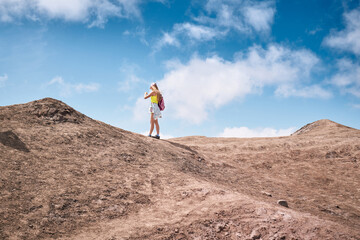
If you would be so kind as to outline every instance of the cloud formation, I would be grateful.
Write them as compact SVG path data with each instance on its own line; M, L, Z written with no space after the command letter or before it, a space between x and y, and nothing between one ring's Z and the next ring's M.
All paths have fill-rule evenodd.
M203 42L222 37L226 35L227 31L221 31L215 28L189 23L184 23L182 24L175 24L173 28L172 32L168 33L169 32L164 32L161 38L155 45L155 51L159 50L165 46L170 46L181 47L180 39L194 43Z
M337 61L337 65L338 71L330 80L330 82L334 85L339 88L342 93L348 93L360 98L360 65L348 59L344 58Z
M344 13L345 24L346 26L344 30L337 32L332 33L324 39L324 44L332 48L338 49L344 52L349 52L359 57L360 55L360 10L356 9L346 13ZM346 94L350 94L356 97L360 98L360 65L358 61L357 62L344 57L336 61L337 68L337 72L330 78L330 83L335 86L339 89L341 93Z
M295 132L296 128L294 127L289 128L285 129L264 128L260 128L252 129L245 127L234 127L232 128L225 128L223 132L218 136L223 137L230 137L243 138L264 137L269 137L288 136Z
M275 11L275 2L271 0L267 1L257 1L249 0L245 1L223 0L208 0L205 6L205 12L201 15L194 19L198 22L203 24L207 24L218 27L222 27L234 29L243 33L255 31L256 32L265 32L269 31L273 22Z
M4 86L6 81L7 81L8 77L8 75L6 74L2 75L4 76L0 76L0 87L3 87Z
M324 39L324 44L330 47L335 48L353 53L360 56L360 40L359 42L360 36L360 10L357 9L344 14L344 16L346 27L344 30L338 32L334 32Z
M278 96L288 97L293 96L307 98L317 98L328 99L332 97L333 96L331 92L327 90L326 90L318 84L313 85L301 87L300 87L292 85L283 85L279 86L275 92Z
M261 2L257 4L253 4L249 6L244 8L244 17L245 17L244 21L250 25L256 32L261 32L265 31L266 32L270 31L274 16L275 12L275 9L272 2Z
M134 120L140 122L148 122L149 120L150 115L149 114L149 109L150 105L148 100L146 100L142 97L138 98L132 110Z
M72 84L67 82L65 82L63 78L59 76L57 76L47 83L47 87L53 85L57 86L59 90L62 97L66 97L70 96L73 92L79 93L80 94L84 92L94 92L99 90L100 85L96 83L83 84L83 83Z
M185 24L176 24L174 27L174 33L177 34L184 33L190 39L194 39L198 41L204 41L209 40L217 36L218 32L214 29L209 27L187 23L183 23Z
M132 89L138 84L143 81L142 79L137 76L136 72L138 72L140 71L140 67L138 65L134 64L130 64L125 61L122 65L120 69L122 77L121 81L118 82L118 91L121 92L127 92Z
M171 115L176 118L183 119L193 123L200 123L207 119L208 112L237 99L240 99L250 94L261 93L264 87L271 86L276 88L276 94L282 97L288 97L292 96L303 97L328 97L332 94L318 85L307 85L311 80L311 74L320 60L312 53L306 50L291 50L285 47L278 45L271 45L266 49L256 46L252 47L245 53L239 53L234 61L227 61L217 56L210 57L203 59L194 56L188 63L183 64L178 62L170 64L171 68L158 83L159 88L163 91L169 109L167 114Z
M144 2L141 0L118 0L114 1L108 0L63 0L59 1L41 0L0 0L0 22L13 22L22 19L26 19L34 21L40 21L44 19L59 19L67 21L82 22L87 23L89 27L103 27L107 20L112 17L125 18L141 18L140 5Z
M275 5L274 1L265 1L261 2L249 0L245 1L223 0L208 0L200 12L198 16L193 17L192 22L176 23L170 32L164 32L162 36L156 45L156 50L158 50L165 46L172 46L181 47L180 40L188 40L192 43L208 41L225 37L231 30L248 35L253 33L260 34L267 34L271 29L275 13Z
M357 109L360 109L360 104L353 104L352 106Z

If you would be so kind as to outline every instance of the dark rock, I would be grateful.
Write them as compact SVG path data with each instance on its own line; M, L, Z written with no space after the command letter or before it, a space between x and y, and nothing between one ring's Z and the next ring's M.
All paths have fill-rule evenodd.
M261 238L261 234L258 230L254 229L256 230L253 230L250 236L250 239L256 240L254 239L260 239Z
M226 224L224 223L218 223L216 226L216 232L218 233L225 229Z
M287 201L285 200L278 200L277 204L278 203L280 205L288 208L289 207Z

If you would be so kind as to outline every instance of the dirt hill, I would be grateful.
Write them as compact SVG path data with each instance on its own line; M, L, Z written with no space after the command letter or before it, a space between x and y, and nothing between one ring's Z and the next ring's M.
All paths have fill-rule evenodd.
M348 132L350 130L357 130L337 123L327 119L323 119L312 123L310 123L301 128L292 134L293 136L298 135L331 135Z
M360 239L360 131L326 120L320 120L304 127L289 137L244 139L226 138L188 137L166 140L157 140L116 128L90 118L57 100L47 98L25 104L0 107L0 239L7 239L316 239ZM286 200L288 207L279 205L277 200Z

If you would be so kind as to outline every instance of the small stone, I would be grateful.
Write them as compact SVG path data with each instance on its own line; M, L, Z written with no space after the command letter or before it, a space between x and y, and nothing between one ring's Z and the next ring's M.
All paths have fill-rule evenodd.
M177 227L175 230L175 233L178 233L179 231L179 229Z
M262 191L262 195L263 194L269 197L272 197L272 194L264 191Z
M222 231L225 227L226 224L224 223L220 223L216 225L216 232L218 233Z
M261 237L261 233L257 230L253 230L250 236L251 239L255 240L256 239L260 239Z
M278 200L277 204L278 203L280 205L288 208L289 207L287 201L285 200Z

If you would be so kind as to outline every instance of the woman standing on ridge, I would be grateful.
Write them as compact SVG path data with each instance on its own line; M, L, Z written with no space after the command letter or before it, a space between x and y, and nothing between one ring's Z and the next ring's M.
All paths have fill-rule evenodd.
M156 83L152 83L150 87L150 88L152 91L149 95L146 91L143 98L146 99L150 97L151 97L151 103L149 111L151 115L150 118L150 129L148 137L149 136L150 138L154 128L154 123L156 127L157 135L153 137L159 139L160 139L160 129L158 121L158 119L162 117L160 109L158 105L159 102L162 97L162 95L158 88L157 84Z

